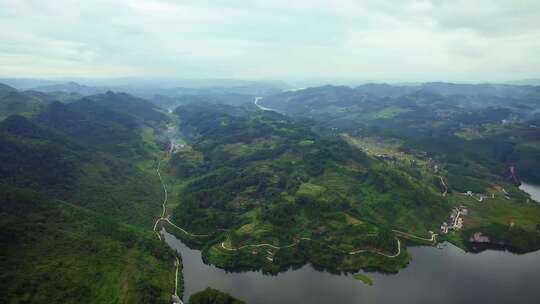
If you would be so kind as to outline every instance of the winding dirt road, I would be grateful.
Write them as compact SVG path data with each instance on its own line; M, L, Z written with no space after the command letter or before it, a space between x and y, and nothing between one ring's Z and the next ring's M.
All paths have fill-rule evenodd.
M168 220L168 218L165 218L166 210L166 206L168 198L168 192L162 177L160 171L161 160L158 160L158 164L156 170L158 176L163 188L164 194L164 198L162 204L162 212L160 217L156 221L153 227L153 231L155 232L157 236L160 241L162 240L161 236L157 230L157 226L160 221L164 220L174 226L180 229L182 228L175 225ZM177 304L183 304L183 302L178 295L178 278L180 263L177 255L175 258L175 286L174 293L172 296L172 303ZM182 229L186 234L188 232Z
M168 193L167 189L160 172L160 168L161 160L159 160L158 165L156 169L157 174L162 185L164 192L164 198L162 204L162 210L161 217L158 218L155 223L153 227L154 233L155 231L158 237L160 241L161 240L161 236L160 235L157 231L157 226L159 222L163 221L178 229L184 233L185 234L192 237L207 237L210 235L206 234L195 234L191 233L184 229L176 225L170 221L168 217L165 216L166 212L166 206L168 198Z
M329 246L328 247L346 254L353 255L364 253L372 253L384 256L390 258L394 258L400 255L401 251L401 245L400 241L397 237L409 238L413 238L425 241L436 242L436 238L437 234L432 234L430 239L417 236L397 230L391 230L396 234L397 248L397 253L393 254L387 254L380 251L368 249L361 249L353 251L345 251ZM159 239L161 240L161 236L156 230L159 222L163 221L187 235L193 237L208 237L208 234L193 234L171 222L169 218L165 217L166 211L166 206L168 198L168 194L167 189L160 172L160 168L161 160L159 160L156 171L164 190L164 198L162 204L162 210L161 217L156 220L153 229L156 233ZM231 248L226 246L224 241L220 245L221 248L227 251L236 251L248 248L269 247L278 250L297 246L302 240L307 241L314 241L312 238L300 237L297 242L283 246L277 246L267 243L244 245L237 248ZM441 176L440 178L442 183L446 186ZM446 190L443 194L443 197L446 193Z
M245 248L252 247L254 248L259 247L268 247L279 250L280 249L289 248L297 245L299 243L294 243L284 246L276 246L269 244L265 243L252 245L244 245L240 247L236 248L228 248L225 246L225 242L222 242L220 247L228 251L237 251Z
M162 218L161 220L165 221L166 222L172 226L178 229L184 233L185 234L194 237L207 237L210 235L206 234L195 234L191 233L180 227L171 222L168 218Z
M158 176L163 188L164 192L164 198L162 204L162 210L161 217L157 219L153 227L153 231L157 234L159 240L161 241L161 237L159 233L156 231L158 223L164 218L166 211L166 205L168 198L168 194L167 190L160 173L160 168L161 160L158 160L158 164L156 170Z
M414 235L404 232L397 230L391 230L395 233L404 238L411 238L418 239L423 241L432 242L436 242L436 237L439 234L431 233L431 238L425 238Z
M236 248L228 248L225 246L225 242L221 242L221 248L228 251L236 251L247 248L265 247L269 247L278 250L292 247L297 246L300 242L300 240L311 241L316 241L310 238L302 237L304 238L299 238L299 241L288 245L282 246L277 246L265 243L260 244L246 245ZM354 255L362 253L372 253L384 256L390 258L394 258L400 255L401 251L401 247L400 240L396 238L397 244L397 253L391 255L380 251L367 249L361 249L353 251L344 251L340 249L334 247L328 246L330 248L337 251L350 255Z
M441 183L444 187L444 192L442 194L443 197L446 196L447 192L448 192L448 188L442 177L443 176L438 175L440 176L438 176L441 182Z

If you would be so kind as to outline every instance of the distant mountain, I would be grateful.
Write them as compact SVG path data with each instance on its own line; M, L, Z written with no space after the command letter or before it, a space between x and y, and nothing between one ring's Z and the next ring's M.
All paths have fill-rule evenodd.
M507 107L512 108L522 116L526 116L527 107L540 105L540 87L484 84L473 85L469 84L435 83L427 83L416 86L394 86L386 84L367 84L352 88L344 86L329 86L316 87L295 91L289 91L266 97L259 102L263 106L276 109L284 113L292 113L307 116L316 115L318 111L326 114L339 109L324 109L331 107L337 107L349 112L359 110L363 115L381 110L390 105L400 107L420 106L429 104L435 111L441 107L456 106L465 108Z
M82 98L83 96L79 94L71 92L53 92L47 93L39 91L31 90L22 91L26 96L30 96L34 98L38 99L45 103L51 103L56 101L63 102L71 102L76 101Z
M381 97L394 97L409 93L416 90L416 87L406 86L401 86L391 85L383 83L382 84L376 83L369 83L355 87L356 90L365 94Z
M15 88L19 90L23 90L30 89L35 87L53 85L62 83L62 81L50 80L41 79L25 78L0 78L0 83L3 83Z
M9 93L16 91L17 91L16 89L12 87L5 84L0 83L0 98L4 96Z
M0 120L15 114L29 117L37 114L48 104L55 102L72 102L80 99L82 96L75 93L55 92L51 93L47 93L31 90L21 91L6 85L0 84Z
M507 84L516 85L525 85L540 86L540 78L535 78L537 79L527 79L512 81L507 82Z
M133 117L142 122L150 124L152 123L157 124L161 122L166 122L170 120L168 116L163 113L161 109L156 106L156 105L145 100L125 93L115 93L108 90L106 93L89 96L85 98L101 106L107 107L107 108L116 112L120 112Z
M540 100L539 88L528 86L522 86L502 84L458 84L438 82L434 82L432 83L425 83L420 86L422 89L434 92L445 96L450 95L481 96L513 97L517 98L526 97L533 97Z
M461 176L458 169L449 170L455 182L451 185L460 191L474 184L481 185L476 190L481 190L487 179L495 181L499 173L506 170L504 166L516 166L520 172L520 176L532 182L540 182L538 158L540 152L532 142L538 141L536 127L540 111L540 87L528 86L491 85L468 85L440 83L430 83L414 87L382 88L384 92L373 94L361 86L353 90L336 87L316 88L264 98L259 103L267 107L276 109L283 113L313 118L329 127L358 136L375 136L404 142L404 146L423 150L443 158L455 159L457 154L463 159L480 160L490 173L490 178L471 176L476 182L461 183L467 178ZM401 95L391 97L392 93L401 90ZM316 93L322 89L325 93ZM438 148L444 146L443 150Z
M150 78L148 77L127 77L127 78L97 79L74 79L74 81L96 86L130 89L129 88L138 89L160 89L183 88L199 89L218 88L226 89L231 88L247 88L260 90L266 88L283 90L291 87L287 84L278 80L249 80L227 79L195 79L181 78L159 77Z
M36 91L46 92L48 93L53 92L76 93L84 96L104 93L109 89L105 88L97 87L84 85L74 82L66 82L68 83L55 84L43 86L33 87L32 89Z
M23 115L29 116L37 114L40 110L46 103L41 99L31 95L20 92L14 89L12 90L3 88L5 89L0 92L0 120L14 114Z
M105 93L110 90L125 92L138 97L148 99L158 106L168 109L172 109L179 105L185 104L197 101L238 105L248 102L252 102L255 96L266 96L279 93L289 87L285 83L278 81L251 81L220 79L196 80L182 79L178 80L168 79L161 81L157 79L149 79L129 78L127 79L113 79L108 81L86 80L90 85L72 82L45 81L26 79L5 79L7 84L15 84L16 88L54 94L75 94L81 96L87 96Z
M173 109L181 105L200 103L223 104L238 106L244 104L253 103L256 95L248 95L233 93L214 93L201 90L202 91L193 92L187 95L170 96L157 94L153 96L150 100L155 104L161 107L169 109Z
M228 115L234 117L244 117L257 111L259 109L255 107L245 106L234 106L223 104L214 104L203 102L194 103L180 106L175 109L174 114L183 116L190 117L197 115Z

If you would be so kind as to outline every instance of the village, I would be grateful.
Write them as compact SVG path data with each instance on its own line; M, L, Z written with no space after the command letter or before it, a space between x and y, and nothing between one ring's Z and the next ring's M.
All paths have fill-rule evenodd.
M460 207L453 208L449 216L449 223L445 222L443 222L440 228L441 234L448 234L450 230L458 231L462 229L463 227L463 217L461 216L466 216L468 213L468 209L463 206L458 206Z
M169 154L173 154L180 151L185 150L188 146L184 144L180 143L175 143L171 142L169 148Z
M487 200L488 196L484 194L479 193L475 193L471 191L468 191L464 193L461 193L466 196L470 197L478 201L479 202L483 202L486 198ZM492 192L492 198L494 198L494 194Z
M192 150L193 149L191 145L184 143L183 141L177 142L171 140L169 143L169 154L172 154L170 155L180 152L188 152Z

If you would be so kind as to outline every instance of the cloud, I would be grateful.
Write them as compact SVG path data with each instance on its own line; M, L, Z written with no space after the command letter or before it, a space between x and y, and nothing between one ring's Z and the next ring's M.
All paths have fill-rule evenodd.
M4 76L86 76L90 77L143 76L166 76L196 78L210 77L259 79L264 78L352 78L362 80L394 80L398 81L453 80L485 81L538 77L540 45L540 1L464 1L410 0L398 1L382 0L356 1L350 0L258 1L194 1L148 0L90 1L0 0L0 59L0 74Z
M498 0L489 0L467 1L463 0L449 1L442 1L432 0L433 8L433 16L437 21L441 28L451 29L469 29L488 36L497 35L507 35L520 34L537 31L540 27L540 2L533 0L518 0L514 1Z

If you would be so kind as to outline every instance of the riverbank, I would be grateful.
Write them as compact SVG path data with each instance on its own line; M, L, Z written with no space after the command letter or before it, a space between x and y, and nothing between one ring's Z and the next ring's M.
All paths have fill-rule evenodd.
M522 182L519 188L529 194L533 200L540 203L540 185L536 185L523 182Z
M341 303L358 302L395 303L398 298L401 303L459 303L504 302L534 302L540 298L540 291L534 286L540 279L540 251L523 255L514 255L508 252L488 250L478 254L469 253L445 242L440 249L429 247L409 247L413 259L409 266L395 275L390 275L372 272L367 275L376 283L372 286L359 284L351 275L337 275L316 270L310 265L273 275L265 275L260 271L248 271L240 273L231 273L217 267L203 263L200 251L190 249L172 235L163 230L165 241L173 248L182 252L184 262L185 298L196 292L209 286L226 292L249 303L267 304L272 303Z

